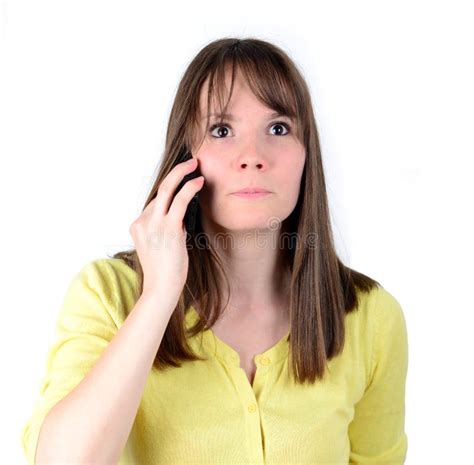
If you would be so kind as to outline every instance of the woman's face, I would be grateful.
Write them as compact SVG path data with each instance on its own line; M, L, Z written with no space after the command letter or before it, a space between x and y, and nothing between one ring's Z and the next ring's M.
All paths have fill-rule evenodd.
M305 162L305 148L297 139L294 124L288 117L272 116L273 110L259 102L244 81L239 71L236 75L232 97L226 110L233 118L225 117L221 125L213 129L212 125L218 122L217 118L211 116L210 127L200 148L192 154L198 161L200 171L204 178L204 184L199 194L199 200L204 231L208 230L206 226L212 223L214 229L237 231L273 228L289 216L295 207L298 199L300 184ZM267 196L252 199L240 197L232 193L249 186L261 187L271 192ZM207 80L201 92L201 116L200 137L205 128L207 109ZM217 112L217 107L211 107L211 113ZM227 89L231 88L229 77Z

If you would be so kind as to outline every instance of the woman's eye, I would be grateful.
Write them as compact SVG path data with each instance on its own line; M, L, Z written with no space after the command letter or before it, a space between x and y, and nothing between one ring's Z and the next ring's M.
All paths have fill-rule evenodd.
M216 124L214 124L210 127L209 132L210 132L212 137L217 138L225 138L225 136L230 128L231 127L226 124L222 125ZM287 131L288 132L282 134L280 129L277 134L273 134L275 135L286 135L290 132L290 128L289 124L282 122L276 122L271 125L271 127L277 126L275 127L284 127ZM212 134L215 129L219 129L220 130L216 133L219 135L216 135ZM224 132L220 129L225 128ZM224 137L220 137L223 136L224 134Z
M285 135L289 133L290 132L290 128L289 125L283 122L277 122L272 124L272 128L274 126L280 126L285 127L285 128L287 131L287 133L283 134L278 134L281 135Z
M221 138L223 137L216 136L211 133L215 130L214 129L228 128L228 126L226 125L213 124L210 128L209 130L212 136L213 137L217 138ZM222 131L217 132L221 135L222 135Z

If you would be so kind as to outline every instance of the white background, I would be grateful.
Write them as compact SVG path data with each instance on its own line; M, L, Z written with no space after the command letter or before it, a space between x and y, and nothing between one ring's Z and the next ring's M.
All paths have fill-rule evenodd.
M87 261L133 246L128 227L140 213L162 154L168 117L180 78L190 61L208 42L223 37L258 37L282 47L298 65L310 87L320 135L338 250L346 264L379 280L400 302L405 312L409 336L409 369L407 381L406 426L409 442L407 464L465 464L472 458L473 408L472 393L473 253L472 198L474 95L473 45L474 38L472 2L373 1L341 2L337 1L199 2L64 1L0 1L0 76L1 326L0 350L2 367L1 403L3 463L26 464L20 446L20 433L37 396L58 309L71 278Z

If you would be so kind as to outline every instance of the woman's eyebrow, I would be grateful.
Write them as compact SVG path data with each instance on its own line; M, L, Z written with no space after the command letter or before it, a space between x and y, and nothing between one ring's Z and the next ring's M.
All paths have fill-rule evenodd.
M216 117L222 117L229 120L234 121L238 121L240 120L233 115L229 113L211 113L209 118ZM267 118L270 119L276 117L286 117L290 119L290 121L294 119L285 114L283 114L279 112L274 112L272 113L267 114ZM200 119L202 119L202 120L207 118L207 115Z

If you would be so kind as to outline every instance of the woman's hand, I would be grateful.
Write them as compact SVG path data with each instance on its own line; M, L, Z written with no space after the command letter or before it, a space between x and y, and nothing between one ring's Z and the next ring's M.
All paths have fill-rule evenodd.
M178 163L161 182L156 196L146 207L141 214L131 225L129 231L133 239L143 272L143 293L168 296L174 307L178 300L187 278L189 259L186 244L186 231L183 220L188 205L192 198L202 187L204 183L204 177L200 176L186 182L174 198L171 197L184 177L197 168L197 161L194 157L185 162Z

